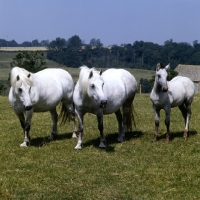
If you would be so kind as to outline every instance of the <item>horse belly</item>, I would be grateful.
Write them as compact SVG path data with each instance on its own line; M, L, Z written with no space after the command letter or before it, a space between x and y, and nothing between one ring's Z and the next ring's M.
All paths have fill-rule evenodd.
M122 105L121 103L119 104L113 104L107 103L106 107L103 109L103 114L110 114L114 113L119 110Z
M120 109L120 108L123 104L125 100L126 99L124 95L126 94L122 91L123 92L115 92L117 91L116 89L114 93L114 90L112 93L108 93L106 94L107 98L107 104L103 111L105 115L106 114L110 114L115 112Z

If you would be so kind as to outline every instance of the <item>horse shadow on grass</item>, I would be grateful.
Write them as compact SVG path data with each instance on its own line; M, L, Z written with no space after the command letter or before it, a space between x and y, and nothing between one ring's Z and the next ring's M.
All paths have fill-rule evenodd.
M184 132L182 131L178 131L180 132L171 132L170 135L170 141L172 141L176 138L183 138L183 136ZM166 134L167 133L163 134L157 137L157 141L164 139L166 139ZM197 134L197 131L193 130L195 131L189 131L188 137L191 137Z
M100 141L100 137L98 137L94 139L90 140L86 142L83 142L83 147L87 147L92 146L96 148L104 150L108 152L112 152L115 151L115 147L111 145L119 143L121 143L117 141L118 133L108 133L108 135L106 137L106 141L107 145L106 148L99 148ZM143 133L140 131L136 131L132 132L126 132L124 141L128 141L134 139L142 137Z
M40 147L44 146L46 144L51 142L51 140L49 140L49 135L44 137L39 137L31 139L31 146ZM57 135L55 140L62 140L71 139L72 137L72 133L62 133L64 134L59 134Z

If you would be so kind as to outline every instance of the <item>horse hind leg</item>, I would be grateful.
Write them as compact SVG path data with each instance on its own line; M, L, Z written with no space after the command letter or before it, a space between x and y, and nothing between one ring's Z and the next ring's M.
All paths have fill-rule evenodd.
M191 111L191 104L187 105L186 106L186 113L185 128L183 137L186 139L188 137L189 129L189 121L191 117L192 112Z
M122 115L120 109L119 110L115 112L116 117L118 122L118 139L117 137L118 142L123 142L125 134L124 135L124 130L122 124Z
M75 114L75 105L72 103L67 101L63 101L61 107L61 111L59 117L60 118L62 118L61 124L63 124L68 120L72 120L73 125L73 129L72 138L77 138L78 134L77 127L76 129Z
M129 130L132 131L132 124L133 126L132 122L133 122L135 127L136 127L134 116L134 110L133 103L132 105L133 100L129 101L131 100L127 101L126 100L124 104L123 105L123 126L124 132Z
M190 105L186 106L185 106L183 102L179 107L180 110L184 119L185 123L185 127L183 137L186 139L188 135L189 127L189 121L191 114L191 107Z
M54 109L53 109L50 111L52 120L52 129L51 134L48 139L51 141L52 140L53 140L57 138L57 129L58 115L55 107Z

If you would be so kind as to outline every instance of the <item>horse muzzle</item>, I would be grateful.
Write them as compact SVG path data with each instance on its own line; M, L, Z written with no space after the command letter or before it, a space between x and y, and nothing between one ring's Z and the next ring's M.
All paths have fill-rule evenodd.
M24 107L26 111L30 111L31 110L33 106L24 106Z
M107 104L107 100L102 100L100 104L100 108L105 108Z

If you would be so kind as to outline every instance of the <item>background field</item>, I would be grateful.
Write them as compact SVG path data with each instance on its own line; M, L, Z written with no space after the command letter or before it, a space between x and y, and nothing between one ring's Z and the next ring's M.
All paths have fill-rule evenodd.
M5 92L6 96L8 93L9 89L8 74L10 73L11 67L10 63L12 63L13 59L19 52L6 52L0 51L0 83L4 84L7 86L7 90ZM46 59L46 63L47 67L52 68L62 68L66 70L71 74L73 78L75 83L77 82L79 72L79 68L73 68L67 67L63 65L60 65L56 62ZM147 70L133 69L129 69L131 68L127 69L129 71L134 75L138 83L139 83L140 79L143 78L147 79L151 79L154 74L154 71ZM44 52L44 53L46 57L46 52ZM103 67L103 71L105 70Z

